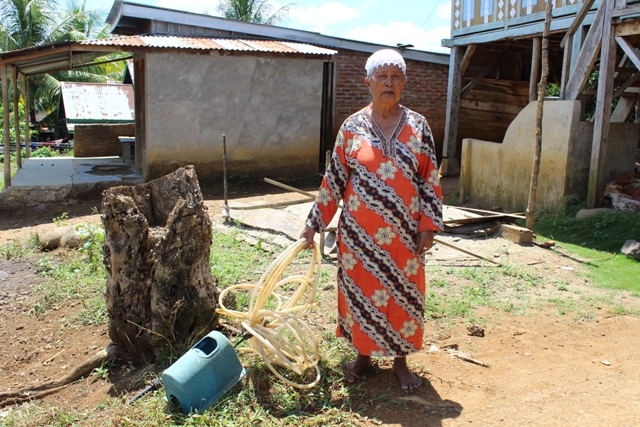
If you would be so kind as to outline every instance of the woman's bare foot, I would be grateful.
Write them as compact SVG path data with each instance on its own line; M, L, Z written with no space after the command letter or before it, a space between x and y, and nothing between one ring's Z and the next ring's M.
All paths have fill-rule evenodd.
M410 394L417 390L422 384L422 379L410 371L407 365L406 361L406 357L396 357L394 360L394 364L392 370L398 379L401 387L406 394Z
M370 356L365 356L359 354L354 361L346 364L342 367L344 371L348 376L347 380L349 384L355 383L358 378L360 373L364 370L371 366L371 360Z

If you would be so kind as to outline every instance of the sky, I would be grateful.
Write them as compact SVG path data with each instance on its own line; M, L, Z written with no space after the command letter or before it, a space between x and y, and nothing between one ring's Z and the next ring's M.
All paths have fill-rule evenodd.
M394 46L399 43L414 45L415 49L436 52L449 53L449 49L441 47L441 39L450 38L451 18L451 0L350 0L334 1L312 0L297 0L288 20L280 25L286 27L321 33L325 35ZM133 2L199 13L207 12L216 16L217 0L129 0ZM108 14L113 2L106 0L87 0L87 7ZM271 0L276 7L286 4L286 0Z

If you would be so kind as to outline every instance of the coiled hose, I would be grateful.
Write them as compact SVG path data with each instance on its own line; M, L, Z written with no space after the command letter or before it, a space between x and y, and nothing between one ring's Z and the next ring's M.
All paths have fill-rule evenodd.
M318 247L314 242L311 262L306 275L295 275L283 278L283 273L300 252L307 247L306 239L300 239L286 250L272 262L256 284L242 284L231 286L223 290L219 297L219 307L215 312L237 319L251 336L248 340L249 347L240 348L239 351L248 351L260 354L273 374L286 383L298 388L310 388L315 386L321 378L319 366L319 349L317 337L310 328L302 319L309 310L318 304L314 304L321 264ZM226 294L239 290L251 290L249 306L247 313L225 308L223 302ZM301 376L308 368L316 368L316 379L309 383L302 384L291 381L275 369L274 365L288 369Z

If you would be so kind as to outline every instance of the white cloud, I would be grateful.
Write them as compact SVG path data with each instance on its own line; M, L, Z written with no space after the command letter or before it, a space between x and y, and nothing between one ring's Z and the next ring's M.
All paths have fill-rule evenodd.
M324 26L347 21L357 18L361 15L356 8L347 6L339 2L327 2L318 7L316 6L311 6L307 8L297 8L291 12L291 18L296 19L302 24L309 24L317 26Z
M451 17L452 7L451 1L439 7L438 8L436 12L436 16L441 19L445 19L451 21Z
M345 38L383 44L387 45L394 46L398 43L411 44L418 50L449 53L449 49L441 47L441 39L450 37L450 25L443 25L427 31L409 22L392 22L386 25L372 24L366 27L356 27L344 35Z
M155 6L166 8L202 14L206 10L209 15L217 15L218 0L192 0L188 1L168 0L160 0Z

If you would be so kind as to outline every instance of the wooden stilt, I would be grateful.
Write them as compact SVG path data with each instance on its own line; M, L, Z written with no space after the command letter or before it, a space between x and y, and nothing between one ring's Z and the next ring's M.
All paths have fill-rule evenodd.
M465 51L464 47L457 46L452 49L450 58L449 79L446 110L445 134L443 146L443 159L440 168L441 175L458 175L460 172L459 163L456 157L457 136L462 76L460 72L463 61Z
M594 124L594 130L592 148L587 202L588 208L594 208L601 205L604 188L604 182L606 178L603 171L604 157L606 153L609 136L612 97L613 93L613 78L616 62L616 42L614 36L614 29L611 23L611 15L615 4L614 0L603 0L600 8L605 7L602 30L602 41L600 66Z
M22 73L23 97L25 108L25 134L26 154L26 158L31 158L30 135L30 112L29 108L28 85L28 77Z
M17 168L20 169L22 168L21 143L20 132L19 109L19 102L18 79L18 71L16 67L12 67L12 83L14 107L14 120L15 136L16 150Z
M2 87L2 92L4 112L4 153L5 157L4 166L4 177L5 187L11 186L11 171L9 157L10 159L10 123L9 108L8 89L7 66L3 64L0 67L0 76Z
M533 102L538 98L537 94L538 76L540 72L541 45L541 37L533 37L533 46L532 61L530 78L529 97L529 102Z

